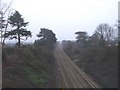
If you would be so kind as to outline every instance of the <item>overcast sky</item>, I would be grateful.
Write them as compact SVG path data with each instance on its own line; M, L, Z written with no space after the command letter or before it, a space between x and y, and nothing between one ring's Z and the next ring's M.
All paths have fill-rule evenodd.
M29 41L33 42L36 38L37 40L36 34L39 33L41 27L42 28L47 28L51 30L55 33L58 40L75 40L75 32L78 31L84 31L88 32L89 35L93 34L97 26L102 23L107 23L111 25L115 25L113 24L117 23L118 15L118 1L120 0L11 0L13 1L12 6L12 8L18 11L22 14L26 21L30 22L27 28L31 31L33 36L32 38L27 41ZM8 1L12 1L10 0L5 0Z

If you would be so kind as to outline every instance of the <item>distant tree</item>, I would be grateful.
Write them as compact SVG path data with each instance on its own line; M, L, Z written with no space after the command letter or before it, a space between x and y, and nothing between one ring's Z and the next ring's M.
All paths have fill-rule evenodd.
M98 36L97 33L93 33L89 38L89 40L90 46L95 47L100 47L101 45L100 46L101 40Z
M101 41L101 45L105 46L105 44L109 44L109 42L113 39L112 35L113 37L113 28L107 24L106 23L104 24L99 24L96 29L95 32L95 33L97 36Z
M40 30L39 34L37 34L37 37L41 39L38 40L34 42L37 43L39 43L39 45L45 45L49 47L50 47L56 43L56 39L57 41L55 34L52 32L53 31L45 28L41 28L41 32Z
M79 31L81 32L78 32L74 33L78 36L76 38L78 43L79 43L81 47L83 47L87 46L87 42L89 38L89 35L88 37L87 32Z
M30 38L32 36L30 31L28 31L24 28L22 27L26 27L28 24L28 22L25 22L23 17L22 19L22 15L17 11L15 11L15 13L9 17L9 22L13 28L14 29L4 34L4 37L9 37L11 39L18 39L17 45L20 46L21 46L21 40L27 40L29 36ZM21 38L24 37L25 37L25 39Z
M120 21L118 21L118 26L117 24L118 30L118 41L120 44Z
M120 21L118 20L117 24L114 25L114 30L113 35L114 33L114 39L112 43L114 44L112 45L118 45L119 44L120 46Z

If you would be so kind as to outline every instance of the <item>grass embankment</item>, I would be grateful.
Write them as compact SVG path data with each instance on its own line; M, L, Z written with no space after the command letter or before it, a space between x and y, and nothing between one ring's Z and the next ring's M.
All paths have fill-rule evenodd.
M114 88L118 87L118 48L117 46L105 47L101 47L97 48L95 47L83 48L73 47L75 46L69 47L69 45L65 47L64 46L64 50L71 59L85 72L89 75L93 77L96 82L102 87L105 88Z
M46 87L46 85L48 85L50 79L53 72L52 71L53 66L54 59L53 55L52 50L46 49L48 48L40 47L35 47L31 45L27 45L29 46L24 46L19 48L17 47L7 47L3 48L3 80L3 88L37 88Z

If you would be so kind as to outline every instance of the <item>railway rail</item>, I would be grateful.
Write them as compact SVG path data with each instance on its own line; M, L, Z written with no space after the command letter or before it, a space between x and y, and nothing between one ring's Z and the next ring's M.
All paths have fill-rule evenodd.
M99 88L101 87L97 84L85 73L71 60L70 59L65 53L63 50L61 45L57 45L55 50L54 53L55 56L57 61L58 61L58 64L61 72L62 80L61 88Z

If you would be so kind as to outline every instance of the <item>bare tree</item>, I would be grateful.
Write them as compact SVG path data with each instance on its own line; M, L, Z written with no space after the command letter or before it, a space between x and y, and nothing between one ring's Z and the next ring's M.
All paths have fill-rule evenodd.
M2 36L3 40L2 38L2 45L4 46L6 38L6 37L3 36L8 32L9 28L10 30L13 29L8 27L10 27L9 24L9 20L8 19L10 16L10 14L9 14L7 20L5 20L4 28Z
M0 0L0 30L1 34L0 32L1 36L0 34L1 41L0 39L1 44L5 45L4 44L6 37L5 39L4 35L7 31L8 27L8 19L10 15L11 12L10 7L12 3L12 0L6 7L3 2L2 4L2 0Z
M95 32L99 39L100 37L101 40L101 44L104 45L107 43L109 43L113 38L113 33L114 29L112 27L105 23L106 24L99 24L96 29Z

